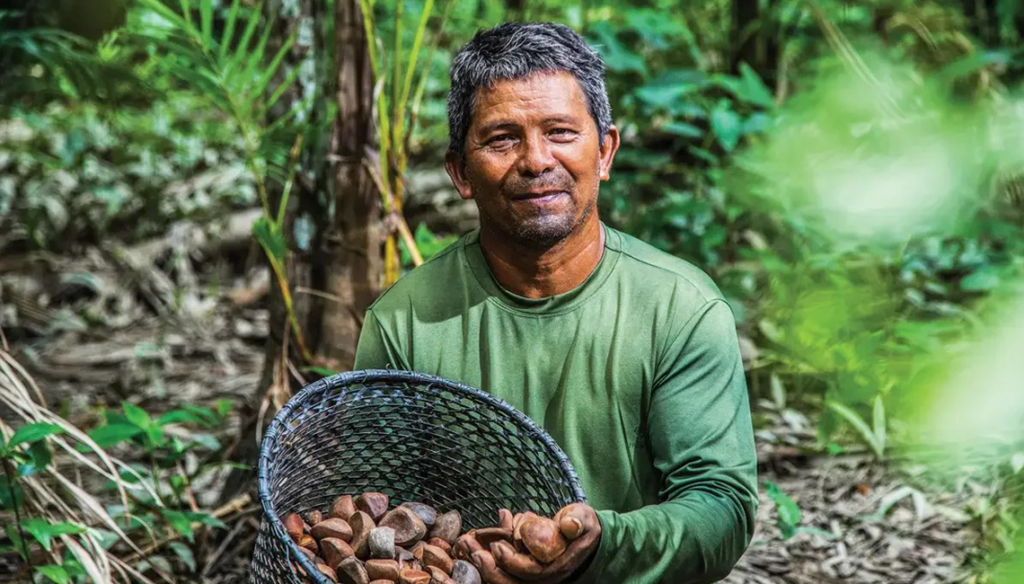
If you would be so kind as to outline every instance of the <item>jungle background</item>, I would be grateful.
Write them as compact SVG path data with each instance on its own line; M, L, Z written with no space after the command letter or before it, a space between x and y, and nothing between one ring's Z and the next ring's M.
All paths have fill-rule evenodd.
M755 418L762 497L757 536L727 583L1024 582L1019 525L1024 456L1024 304L1020 300L1024 244L1024 5L1018 0L404 0L8 0L0 4L0 525L0 580L20 582L244 582L260 514L253 473L261 430L294 391L319 377L350 368L363 310L389 284L475 226L475 207L458 199L441 167L447 143L445 103L451 55L479 29L510 20L549 20L569 24L604 56L613 115L624 141L599 201L603 221L696 264L718 282L736 314Z

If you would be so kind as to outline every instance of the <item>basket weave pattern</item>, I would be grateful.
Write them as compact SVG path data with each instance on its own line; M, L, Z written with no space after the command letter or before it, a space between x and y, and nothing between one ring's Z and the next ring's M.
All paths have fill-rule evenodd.
M474 388L419 373L388 370L364 370L330 376L308 386L288 402L271 422L262 444L258 476L260 497L264 515L252 561L251 580L254 584L304 583L291 569L292 562L312 574L317 584L331 584L287 536L280 518L292 512L302 513L314 509L325 511L338 495L375 491L388 494L394 503L417 500L431 505L441 512L457 509L463 517L463 530L495 525L499 507L551 516L567 503L585 500L578 478L564 453L538 425L510 405Z

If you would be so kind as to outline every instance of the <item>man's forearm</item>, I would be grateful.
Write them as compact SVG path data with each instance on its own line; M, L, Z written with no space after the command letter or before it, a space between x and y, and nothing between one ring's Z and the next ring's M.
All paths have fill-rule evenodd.
M580 584L628 583L633 584L655 584L661 582L675 584L701 584L719 581L729 573L748 545L753 531L753 502L745 501L731 489L709 486L692 489L681 498L626 513L599 510L598 515L602 525L602 535L599 547L589 567L576 582Z

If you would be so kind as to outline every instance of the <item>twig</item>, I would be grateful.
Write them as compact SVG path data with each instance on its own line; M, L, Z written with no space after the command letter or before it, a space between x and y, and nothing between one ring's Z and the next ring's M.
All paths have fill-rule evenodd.
M400 213L392 211L388 216L392 217L411 257L415 266L423 265L423 259L420 253L404 216ZM377 170L368 158L364 158L364 164L378 189L390 197L390 191L384 183L382 178Z
M22 552L27 563L30 569L33 567L27 545L27 541L21 524L19 504L14 490L15 482L10 469L10 461L4 460L2 461L15 516L15 519L22 546Z
M224 540L207 561L200 575L204 580L208 575L220 562L222 556L230 544L240 532L243 527L247 524L246 517L241 517L235 524ZM253 508L255 511L257 508Z
M289 370L297 382L302 386L308 385L305 379L294 365L290 359L286 363Z
M199 512L199 508L190 485L190 481L180 461L175 461L176 468L179 474L182 478L184 482L186 496L190 507L193 512Z
M344 304L345 302L342 298L336 295L322 291L317 290L306 287L296 287L295 292L298 293L307 294L328 300L339 303Z
M252 501L250 494L245 493L236 497L224 505L214 510L210 515L215 518L220 519L234 513L243 513L259 507L254 506L248 509L248 507ZM137 553L125 559L125 562L132 564L143 556L147 556L170 542L180 539L182 535L176 531L161 540L154 542L144 549L141 555ZM199 522L193 522L190 527L195 530L203 524Z

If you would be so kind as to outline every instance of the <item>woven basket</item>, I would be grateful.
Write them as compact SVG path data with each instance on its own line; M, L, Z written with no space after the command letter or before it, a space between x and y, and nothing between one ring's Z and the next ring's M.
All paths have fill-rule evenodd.
M568 458L548 434L522 413L501 400L473 388L428 375L392 370L366 370L335 375L308 385L282 408L270 425L262 443L258 474L259 493L264 516L252 561L251 582L257 584L302 583L308 581L294 573L290 565L297 564L319 584L331 584L300 551L286 533L281 518L289 513L318 509L325 512L338 495L374 491L388 494L394 503L419 500L443 512L455 509L462 515L464 530L495 525L499 507L516 512L528 510L551 516L568 503L586 500Z

